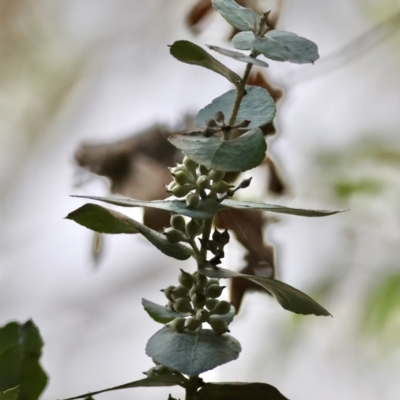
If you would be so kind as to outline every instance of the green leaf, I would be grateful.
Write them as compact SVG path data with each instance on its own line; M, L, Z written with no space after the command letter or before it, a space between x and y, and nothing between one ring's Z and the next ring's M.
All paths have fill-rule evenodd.
M16 400L18 399L19 391L19 386L17 386L17 387L6 390L7 391L0 392L0 400Z
M213 50L223 55L234 59L241 62L248 63L258 66L263 67L268 67L268 64L265 62L252 57L246 55L240 52L238 52L222 48L217 46L211 45L206 45L209 49Z
M200 390L197 395L197 400L272 400L289 400L281 394L276 388L268 384L262 383L227 382L225 383L206 383Z
M194 332L177 332L166 326L154 334L149 340L146 347L146 354L162 364L174 369L189 376L195 376L238 358L241 348L240 343L234 338L228 334L220 335L216 334L213 330L208 329L204 329Z
M144 201L126 198L103 197L93 196L71 196L74 197L90 199L100 201L119 206L128 207L144 207L160 209L174 213L179 214L198 219L209 219L213 217L218 210L219 204L214 200L210 199L204 200L200 200L199 204L194 208L187 208L186 201L184 200L166 200Z
M247 275L221 268L215 267L209 263L199 269L200 272L208 277L215 278L231 278L238 277L247 279L256 283L265 288L278 302L286 310L299 314L307 315L312 314L319 316L330 316L330 313L308 296L296 289L278 280L251 275Z
M293 33L275 30L271 30L264 37L255 39L252 44L252 48L262 54L266 57L276 61L287 61L298 64L313 63L319 58L318 49L316 44L304 38L300 37Z
M241 121L246 120L251 121L249 126L246 129L261 127L272 121L276 113L276 107L274 102L268 91L260 87L247 85L246 88L247 93L244 97L241 103L236 120L237 121ZM206 128L206 120L213 118L215 113L218 111L222 111L228 120L231 113L236 95L236 90L234 89L214 99L211 103L201 110L199 112L196 117L196 125L202 128Z
M15 396L15 391L7 390L18 386L19 392L18 399L25 400L37 400L47 384L47 377L40 365L39 361L43 344L40 334L37 328L30 319L24 324L20 324L16 322L11 322L0 328L0 391L6 391L8 396ZM3 392L4 400L7 398ZM14 397L9 397L10 400Z
M211 70L223 76L235 85L239 84L241 82L241 78L234 72L222 64L203 49L195 44L191 42L183 40L174 42L174 43L170 48L170 54L178 60L184 63L200 66Z
M251 50L252 48L252 42L254 41L255 37L253 33L254 32L250 32L246 31L248 32L240 32L235 35L232 39L232 43L235 48L239 50Z
M260 15L251 9L242 7L232 0L212 0L213 7L227 22L236 28L242 31L249 31L255 29L259 25L260 19Z
M191 315L187 313L185 314L174 311L165 306L160 305L150 301L143 298L142 300L142 304L147 313L149 314L152 319L159 323L166 324L170 322L174 319L178 317L183 317Z
M113 210L108 209L92 203L88 203L67 215L66 219L72 220L87 228L99 233L114 234L134 234L139 233L133 220L125 215Z
M227 199L220 203L220 208L229 208L249 210L258 210L286 214L309 217L320 217L332 215L338 213L345 211L345 210L336 211L322 210L318 210L298 209L281 206L262 203L251 202L245 201L238 201L230 199Z
M187 384L187 379L177 374L164 374L166 375L161 375L149 377L122 385L94 392L84 394L66 399L63 400L73 400L90 397L98 394L106 392L119 390L123 389L139 387L152 387L175 386L179 385L183 387Z
M164 254L179 260L186 260L193 254L189 248L178 243L172 243L168 241L165 235L161 234L130 218L113 210L110 210L95 204L88 203L69 214L66 218L74 221L83 226L100 233L134 233L138 232L141 234Z
M188 135L176 134L169 137L170 142L187 156L200 164L213 169L223 171L245 171L254 168L262 163L264 159L266 150L266 143L262 131L257 128L249 131L236 139L226 140L216 136L210 137L206 137L200 133L193 135Z

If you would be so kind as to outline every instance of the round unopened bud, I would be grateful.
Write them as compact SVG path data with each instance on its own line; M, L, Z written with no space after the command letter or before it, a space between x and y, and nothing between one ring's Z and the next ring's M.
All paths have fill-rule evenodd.
M185 318L177 317L179 318L175 318L170 324L170 327L174 330L178 332L182 332L185 327Z
M209 298L217 298L221 295L223 290L225 287L226 286L221 286L214 284L215 285L210 285L207 289L205 295Z
M176 183L180 185L189 184L193 184L194 182L193 178L191 175L184 171L178 171L178 172L173 174L173 178Z
M187 235L191 238L193 238L196 236L200 233L201 225L201 224L194 219L192 219L187 223L186 228Z
M206 298L203 294L197 292L192 295L191 300L193 304L196 309L201 309L205 306Z
M186 222L182 215L172 215L170 221L171 226L174 228L183 232L186 232Z
M187 239L185 235L184 235L182 231L172 228L166 228L163 232L167 239L170 243L177 243L181 241L186 241Z
M209 173L208 175L209 179L213 180L214 181L219 181L223 179L225 175L225 172L223 171L214 170L212 169Z
M210 315L209 311L208 311L204 309L198 309L196 313L196 319L201 322L207 322L209 319Z
M218 125L215 119L211 118L205 121L206 126L210 128L214 128L218 126Z
M198 287L195 281L194 282L194 283L192 287L189 291L189 296L192 297L196 292L203 293L203 289Z
M156 376L156 371L155 373L156 367L153 367L151 368L147 371L142 373L144 374L148 377L152 377Z
M229 302L225 301L219 301L211 311L211 314L222 315L228 314L231 308L231 304Z
M174 302L172 301L168 301L168 306L167 304L168 308L169 308L173 311L176 311L174 307Z
M214 318L216 319L210 319L208 323L209 323L212 329L218 334L220 334L220 335L231 331L229 331L227 322L221 319Z
M185 156L183 160L183 164L190 173L195 177L196 175L196 169L198 165L195 161L186 156Z
M200 321L195 318L191 317L191 318L186 319L185 324L185 328L190 331L195 331L200 325Z
M187 289L191 289L194 281L193 276L190 274L181 269L180 270L181 272L178 278L179 283L184 287Z
M178 184L174 181L170 182L167 186L166 184L165 186L168 192L171 192L177 185Z
M172 370L168 367L164 365L160 365L162 364L159 365L155 367L155 372L160 375L170 373L171 371Z
M190 191L194 189L194 185L192 184L187 184L181 185L177 184L177 185L173 187L174 188L168 191L178 198L180 198L186 196Z
M206 276L200 273L197 272L199 271L195 271L193 275L195 283L200 289L202 289L206 286L208 279Z
M218 130L214 128L206 127L206 128L202 130L202 134L206 137L210 137L214 135L218 132Z
M172 294L172 290L176 287L174 286L169 286L166 288L161 290L164 294L168 300L173 301Z
M189 300L185 298L178 298L174 303L174 307L177 312L184 313L189 313L193 311Z
M198 194L196 193L190 193L186 198L186 203L188 208L194 208L199 204L200 200L200 198Z
M215 192L220 194L225 193L230 189L233 187L233 186L222 180L220 181L214 181L211 185L211 190Z
M180 298L188 298L188 289L185 287L181 285L178 286L172 290L172 295L174 300L176 300Z
M210 298L206 300L206 306L209 311L210 309L210 311L214 309L214 308L218 302L218 300L213 298Z
M210 278L212 279L208 279L208 281L206 285L206 289L207 288L212 285L215 284L215 285L219 285L219 280L214 278Z
M225 119L224 113L221 111L217 111L214 116L214 118L217 122L221 123L224 123Z
M196 182L196 184L197 188L202 189L207 189L209 186L209 180L208 176L204 175L200 175L202 176L199 176Z

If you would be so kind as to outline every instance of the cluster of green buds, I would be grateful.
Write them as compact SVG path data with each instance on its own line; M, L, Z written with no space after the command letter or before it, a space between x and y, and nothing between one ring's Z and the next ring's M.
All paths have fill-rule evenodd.
M223 334L229 332L227 319L223 317L231 312L231 304L223 300L218 300L222 293L225 286L220 286L218 279L209 279L196 271L194 274L187 273L181 269L178 286L170 286L163 290L164 294L168 300L167 308L183 315L174 319L170 324L171 328L178 332L189 331L194 331L202 329L202 323L208 323L215 332L219 334Z
M186 242L194 238L202 233L203 227L203 221L192 218L186 223L184 216L173 214L170 220L171 227L164 229L163 233L171 243Z
M147 371L142 373L148 377L153 377L161 375L173 374L177 374L181 375L179 372L173 369L161 364L154 359L152 359L155 365L156 366L151 368Z
M200 198L206 198L207 194L206 190L213 195L225 193L233 187L233 186L224 181L225 172L209 169L202 165L197 164L196 162L189 158L185 157L182 164L177 164L176 166L169 169L173 178L172 182L166 186L167 192L179 198L186 197L186 203L188 208L194 208L199 204Z

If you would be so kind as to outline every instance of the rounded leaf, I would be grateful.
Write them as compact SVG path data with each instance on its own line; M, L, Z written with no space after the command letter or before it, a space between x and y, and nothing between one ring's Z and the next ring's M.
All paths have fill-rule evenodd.
M236 339L229 335L219 335L209 329L204 329L194 332L184 332L180 333L173 331L170 327L166 326L160 330L149 339L146 348L146 354L160 363L189 376L195 376L238 358L241 348L240 344Z
M240 106L236 120L239 121L247 120L251 122L246 129L250 129L263 126L272 121L276 113L276 107L274 102L268 91L260 87L247 85L246 88L246 95L244 96ZM236 90L234 89L214 99L211 103L201 110L199 112L196 117L196 125L205 129L207 120L214 117L215 113L219 111L223 112L225 116L229 116L231 113L236 95Z
M245 31L247 32L240 32L235 35L232 39L232 43L235 48L239 50L251 50L252 48L252 43L255 38L253 32Z

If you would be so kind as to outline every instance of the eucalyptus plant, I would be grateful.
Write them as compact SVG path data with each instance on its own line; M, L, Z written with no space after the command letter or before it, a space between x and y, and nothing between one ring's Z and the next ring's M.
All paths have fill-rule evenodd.
M235 186L224 180L227 173L247 171L260 165L265 158L267 147L261 128L272 121L276 114L276 105L267 90L246 84L253 66L268 67L268 63L257 57L262 56L277 61L285 61L300 64L313 63L319 58L317 46L312 42L293 33L270 29L268 25L268 11L262 14L240 6L234 0L212 0L213 7L230 24L239 31L231 40L235 51L214 46L206 46L211 50L246 64L243 75L239 75L217 60L202 48L188 41L177 41L170 46L170 54L181 62L200 66L222 75L236 87L220 96L198 112L196 121L199 131L172 135L168 140L185 155L183 162L170 168L171 181L165 188L172 197L156 201L141 201L127 198L79 196L123 207L150 207L171 212L170 226L160 233L116 211L91 203L86 204L69 214L67 218L99 233L118 234L142 234L156 249L177 260L193 259L197 267L193 274L181 269L177 280L163 289L166 304L158 304L146 299L142 299L142 305L151 318L164 326L149 338L145 351L155 365L145 373L145 378L124 385L74 397L68 400L90 397L107 391L144 386L181 386L185 391L185 400L231 399L286 399L277 389L265 383L207 383L202 380L201 374L238 358L241 351L241 344L230 333L230 325L235 316L235 308L228 302L219 298L224 292L223 280L236 277L247 279L264 288L285 310L304 315L330 316L329 312L307 295L277 279L243 274L219 267L230 240L229 230L219 231L213 227L213 219L220 209L260 210L270 212L312 217L328 216L337 212L298 209L269 204L234 200L235 193L249 186L252 179L245 179Z

